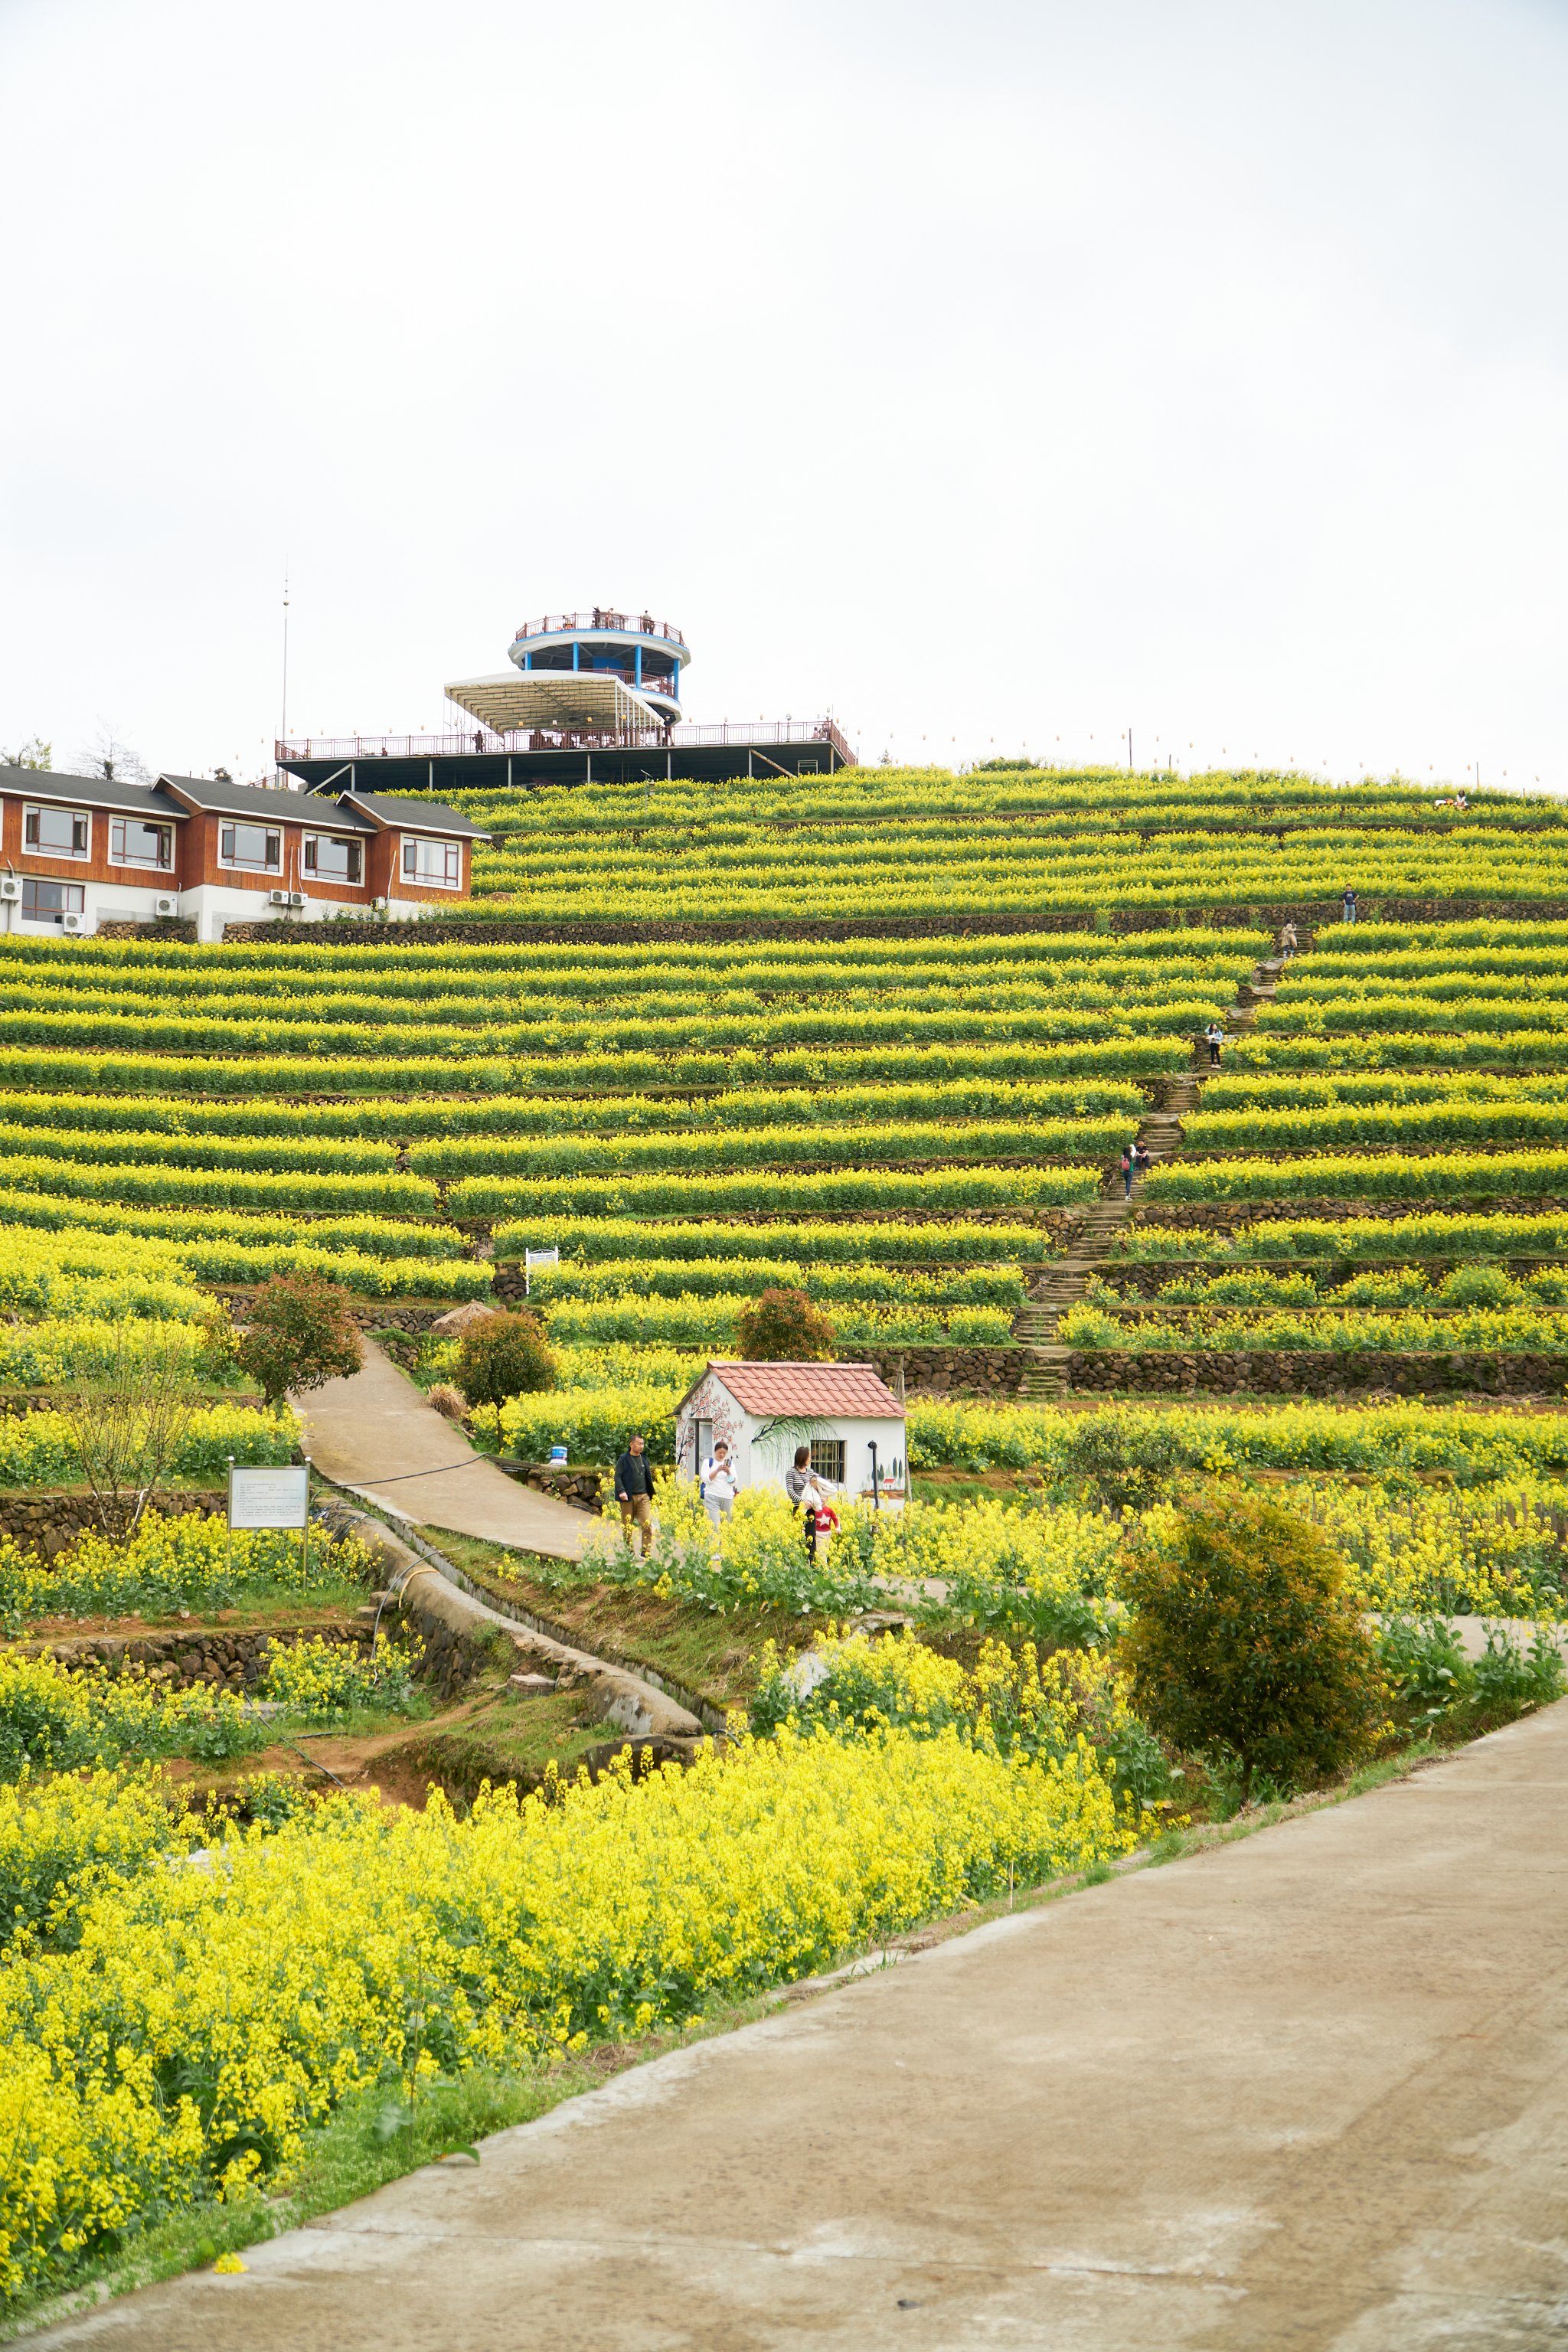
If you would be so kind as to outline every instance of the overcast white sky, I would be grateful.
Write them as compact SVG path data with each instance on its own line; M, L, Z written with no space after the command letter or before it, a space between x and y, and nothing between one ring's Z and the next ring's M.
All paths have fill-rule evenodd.
M264 772L279 720L281 573L292 576L291 733L439 727L445 679L502 667L513 628L542 612L607 601L677 621L695 648L685 688L693 718L837 714L865 757L1111 756L1130 726L1137 757L1446 775L1568 786L1563 585L1568 516L1565 0L273 0L246 10L184 0L0 0L0 202L7 362L0 386L0 749L41 731L62 767L105 726L160 767Z

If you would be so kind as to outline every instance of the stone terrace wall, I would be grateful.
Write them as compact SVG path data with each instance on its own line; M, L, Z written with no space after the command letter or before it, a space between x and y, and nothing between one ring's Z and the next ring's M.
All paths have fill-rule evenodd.
M1468 1393L1562 1396L1568 1382L1568 1356L1542 1353L1331 1351L1321 1350L1138 1350L1106 1349L1071 1351L1068 1359L1068 1385L1074 1391L1114 1391L1145 1393L1225 1393L1275 1394L1319 1398L1374 1390L1411 1395Z
M331 1643L364 1647L370 1641L370 1626L328 1622L304 1621L260 1630L175 1628L136 1635L92 1634L15 1644L16 1654L27 1656L47 1655L68 1667L100 1666L113 1676L134 1665L145 1669L150 1679L183 1688L202 1682L240 1689L253 1687L265 1674L272 1643L285 1646L315 1635Z
M0 1491L0 1533L48 1559L68 1548L81 1533L100 1528L91 1496L85 1493L39 1490ZM158 1496L156 1506L162 1517L173 1517L189 1513L223 1514L227 1509L225 1491L181 1490Z

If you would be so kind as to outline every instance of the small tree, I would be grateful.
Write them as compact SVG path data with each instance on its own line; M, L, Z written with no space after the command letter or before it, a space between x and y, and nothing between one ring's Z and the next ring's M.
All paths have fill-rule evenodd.
M0 753L0 763L39 772L47 772L52 770L52 744L36 735L8 753Z
M112 1540L122 1540L134 1529L151 1496L174 1466L194 1415L203 1401L196 1368L188 1359L149 1343L148 1327L130 1318L117 1323L108 1352L90 1385L85 1381L67 1395L61 1411L102 1531Z
M831 1358L835 1343L835 1328L828 1318L800 1289L769 1286L737 1319L737 1344L742 1359L760 1361L815 1361Z
M1345 1586L1342 1561L1321 1534L1291 1513L1241 1489L1180 1506L1171 1538L1150 1534L1129 1553L1121 1587L1135 1613L1121 1648L1140 1714L1180 1748L1228 1754L1240 1767L1244 1804L1259 1770L1284 1786L1342 1769L1367 1748L1382 1722L1384 1693L1373 1642Z
M490 1405L494 1408L498 1445L500 1439L500 1406L513 1395L548 1391L555 1385L557 1365L540 1320L528 1309L493 1313L469 1328L460 1340L456 1366L457 1382L471 1405Z
M241 1369L259 1384L268 1405L279 1404L288 1392L313 1389L334 1378L352 1376L363 1364L363 1347L348 1292L313 1272L272 1276L255 1292L245 1328L235 1347L235 1357Z

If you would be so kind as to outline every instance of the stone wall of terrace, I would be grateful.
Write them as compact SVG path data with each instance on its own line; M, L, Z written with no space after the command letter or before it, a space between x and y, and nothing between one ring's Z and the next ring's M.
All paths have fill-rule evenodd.
M1461 1351L1194 1350L1072 1349L1066 1358L1067 1382L1070 1391L1162 1394L1247 1394L1322 1398L1374 1391L1411 1396L1473 1394L1562 1398L1568 1384L1568 1354Z

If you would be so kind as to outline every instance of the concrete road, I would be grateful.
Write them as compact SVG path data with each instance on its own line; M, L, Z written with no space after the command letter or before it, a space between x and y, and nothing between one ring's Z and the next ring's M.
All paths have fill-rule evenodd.
M324 1476L419 1523L564 1559L578 1559L588 1538L602 1524L589 1515L513 1482L489 1459L474 1452L461 1428L436 1412L373 1340L365 1339L363 1370L289 1400L305 1425L305 1449Z
M1568 1701L1398 1785L989 1927L720 2040L678 2053L485 2146L479 2168L454 2159L250 2253L246 2277L201 2276L144 2292L44 2338L112 2352L865 2352L1027 2347L1027 2352L1502 2352L1568 2344Z

